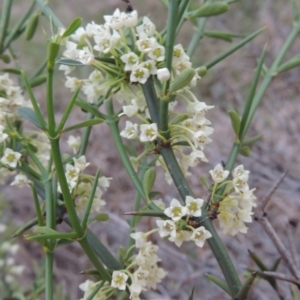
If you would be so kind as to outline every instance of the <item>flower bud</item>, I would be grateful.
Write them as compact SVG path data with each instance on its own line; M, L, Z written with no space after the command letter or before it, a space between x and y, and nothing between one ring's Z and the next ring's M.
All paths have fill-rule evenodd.
M164 82L170 79L170 73L168 69L166 68L161 68L163 69L158 69L157 72L157 77L159 81Z

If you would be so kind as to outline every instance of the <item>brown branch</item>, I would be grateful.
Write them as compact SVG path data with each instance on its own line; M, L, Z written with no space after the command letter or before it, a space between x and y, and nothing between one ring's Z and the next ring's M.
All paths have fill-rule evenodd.
M268 271L264 271L263 274L266 274L264 275L279 279L280 280L287 281L295 284L299 286L300 286L300 280L293 277L288 276L284 274L275 272Z

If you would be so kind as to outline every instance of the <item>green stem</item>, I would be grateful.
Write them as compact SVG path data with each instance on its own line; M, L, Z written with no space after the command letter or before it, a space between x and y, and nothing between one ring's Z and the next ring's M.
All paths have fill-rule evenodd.
M81 144L78 156L86 155L85 154L89 139L92 128L92 126L88 127L85 127L81 138ZM93 114L89 113L88 112L87 120L95 119L94 118L95 116Z
M241 135L243 137L245 136L251 123L258 106L260 103L269 85L274 77L276 70L279 66L286 53L293 43L298 35L300 30L300 22L298 22L294 27L280 51L266 75L257 92L253 100L253 103L250 110L247 121L245 125L244 129Z
M147 205L146 201L146 197L147 198L144 192L144 190L140 181L135 171L127 154L126 150L122 141L120 135L118 127L118 118L114 114L112 99L109 99L107 103L107 108L108 114L107 121L111 131L113 139L122 162L128 174L136 189Z
M192 39L190 43L187 52L187 54L190 58L193 55L199 43L199 40L202 38L206 22L206 18L201 18L201 19L197 21L197 31L193 33ZM209 3L212 1L210 0L205 3Z
M180 0L170 0L169 3L168 15L167 24L166 40L165 49L165 66L170 72L171 74L172 67L173 49L174 43L176 36L176 26L174 26L174 22L176 25L178 20L178 15ZM163 90L163 95L165 95L169 88L171 78L165 84Z
M0 21L0 54L2 54L4 45L4 42L6 35L9 23L11 12L12 0L3 0L3 4L1 16Z
M45 299L48 300L52 300L53 298L53 290L54 292L53 283L53 252L51 251L46 251L45 271Z

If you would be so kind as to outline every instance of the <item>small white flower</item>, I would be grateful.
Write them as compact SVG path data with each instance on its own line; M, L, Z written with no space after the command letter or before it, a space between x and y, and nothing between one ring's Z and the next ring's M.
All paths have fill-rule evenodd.
M175 222L180 220L183 216L185 216L187 212L187 208L181 205L179 201L175 198L171 200L170 207L164 210L164 214L171 218Z
M125 290L126 288L126 282L128 278L128 274L127 276L124 272L116 271L114 271L112 275L112 279L111 286L119 289L120 290Z
M80 136L76 137L75 137L71 135L71 137L70 135L67 142L69 146L73 151L74 155L78 151L81 143L81 138Z
M147 80L150 75L149 70L142 65L134 65L132 68L132 70L130 76L130 82L138 82L142 84L144 84Z
M171 236L169 237L169 241L173 242L177 245L176 246L180 247L184 241L189 241L191 237L192 233L190 231L186 231L182 230L181 231L177 231L175 236Z
M125 27L131 28L137 25L138 18L138 14L136 10L134 10L129 13L125 13L124 16L123 22Z
M2 143L8 136L9 135L3 132L5 128L4 126L0 125L0 143Z
M155 63L155 61L153 60L149 60L142 62L140 65L149 70L149 72L151 75L155 75L157 73L157 69Z
M190 196L186 196L186 197L185 201L187 210L187 214L192 216L197 217L201 216L202 212L201 211L201 207L203 206L204 200L200 198L194 198Z
M156 61L163 61L165 58L165 49L162 45L158 44L156 44L147 54L150 58Z
M151 123L153 124L142 124L140 127L141 132L140 137L140 141L143 142L149 142L154 141L157 137L158 133L157 124L155 123Z
M153 36L153 35L155 32L155 24L151 22L149 18L145 17L144 16L142 25L136 27L136 30L138 34L140 39Z
M152 200L153 203L162 210L165 210L166 206L165 203L161 200L163 199L158 199L156 200Z
M166 237L170 235L171 236L175 236L176 234L176 226L174 221L170 220L156 220L156 223L159 229L159 234L161 238Z
M132 122L128 121L126 121L126 124L125 129L120 132L120 135L125 138L129 139L133 139L137 138L138 134L138 124L133 124Z
M188 161L189 166L193 167L197 165L198 165L199 162L204 161L202 162L206 162L208 161L204 154L201 150L195 150L191 152L189 156L189 163Z
M73 159L74 163L74 167L80 169L78 170L82 171L89 165L91 164L86 162L86 157L83 155L79 157L78 159L74 158Z
M27 177L27 176L22 174L18 174L17 176L16 174L15 180L9 185L13 186L16 185L20 187L26 187L24 186L30 187L30 182Z
M125 20L125 14L123 13L117 8L114 12L113 15L105 15L104 18L106 22L112 29L117 30L122 29L125 25L124 18Z
M138 107L136 99L132 99L131 102L131 104L124 106L123 107L123 114L124 114L129 117L132 117L137 114L137 113L139 109L139 107Z
M136 43L136 45L138 49L141 53L148 53L150 52L152 48L157 42L155 38L145 38L143 39L139 39Z
M229 174L229 171L227 170L223 170L223 168L221 164L219 164L213 169L215 170L210 170L209 173L211 174L212 178L215 183L219 183L226 179Z
M127 71L131 71L133 67L133 66L138 65L139 61L139 57L133 52L131 52L126 54L125 54L120 57L121 60L125 63L125 67L124 70Z
M164 82L170 79L170 73L168 69L169 68L160 68L162 69L158 69L157 72L157 77L159 81Z
M201 227L194 229L191 237L191 241L192 239L198 247L203 247L204 244L206 239L212 237L211 233L208 231L202 226Z
M14 152L12 149L8 148L6 148L4 154L4 156L0 159L1 163L9 167L14 168L17 166L18 162L20 159L22 155L22 154L18 152Z

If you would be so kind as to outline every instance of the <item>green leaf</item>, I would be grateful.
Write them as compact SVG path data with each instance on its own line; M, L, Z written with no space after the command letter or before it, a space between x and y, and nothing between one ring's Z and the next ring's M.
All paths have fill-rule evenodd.
M300 56L299 54L297 55L281 65L277 70L278 73L287 71L296 67L300 66Z
M190 16L191 17L208 17L217 15L222 14L228 11L229 8L228 3L224 2L215 2L213 3L205 4L197 10L192 12Z
M61 64L71 66L79 67L86 66L80 62L76 60L64 58L60 59L56 61L57 64Z
M30 83L29 83L32 88L40 85L46 82L47 80L47 75L42 75L38 76L31 80Z
M10 68L5 68L0 70L3 71L1 72L16 74L16 75L20 75L21 73L22 72L18 69Z
M88 228L86 236L89 243L93 249L96 254L107 267L109 269L114 270L118 270L122 269L122 267L119 261L115 259L115 258L111 253Z
M109 215L105 213L101 213L91 218L87 221L87 224L89 224L95 221L104 222L109 220Z
M208 181L207 177L205 176L200 176L200 180L209 191L211 187L211 186L209 182Z
M254 273L248 274L250 275L243 284L236 296L235 299L238 300L243 300L247 298L249 291L256 277L256 272L252 272Z
M77 99L75 103L78 106L82 109L92 114L101 119L102 117L101 113L100 113L96 107L85 101L79 100Z
M179 115L172 119L169 123L170 127L172 125L174 125L178 124L188 119L189 117L189 115L187 114L179 114Z
M61 247L59 246L64 246L72 243L76 241L75 240L67 239L59 239L56 244L56 248Z
M10 63L10 59L9 55L5 54L1 54L0 57L0 58L3 62L7 64Z
M31 108L25 107L21 107L17 109L17 111L18 115L24 119L25 119L29 121L33 124L39 128L44 130L45 129L41 123L40 122L36 114Z
M201 77L204 77L207 73L207 67L203 66L201 66L196 69L197 74Z
M214 31L206 31L204 32L204 36L205 36L213 38L220 39L225 41L232 42L233 38L236 37L240 38L244 37L244 35L230 32Z
M248 139L244 140L241 144L242 147L245 146L251 145L255 143L257 141L263 137L262 133L261 135L260 133L259 135L257 135Z
M70 131L81 128L88 127L99 124L103 123L105 120L101 118L97 118L95 119L87 120L80 123L66 128L62 130L64 133Z
M244 39L238 43L234 45L229 49L221 54L211 61L205 64L205 66L208 70L219 62L239 49L257 36L265 29L263 28L251 34Z
M237 138L239 135L240 127L241 125L241 121L239 116L237 112L233 110L231 110L227 113L229 113L231 120L232 127L236 135Z
M60 46L59 44L54 42L50 42L48 45L48 62L47 66L48 70L52 70L54 68L55 64L55 60L59 52Z
M256 90L259 80L263 66L266 54L266 49L267 51L266 45L263 50L259 59L257 67L255 73L246 102L241 121L241 126L239 138L242 141L246 133L246 127L248 120L250 112L254 97L255 97Z
M152 168L148 168L150 169L147 169L144 175L143 180L143 186L146 196L148 197L151 190L155 181L156 177L156 171Z
M275 260L275 261L270 269L270 271L271 271L275 272L277 269L281 261L281 257L279 257L279 258Z
M244 146L240 148L239 151L240 154L246 157L249 157L251 154L251 150L248 146Z
M229 289L227 283L223 280L211 274L205 274L207 278L218 286L223 290L229 295L230 295Z
M40 13L35 13L37 14L32 15L29 20L26 26L25 33L25 39L28 41L30 41L34 35L38 26L39 19Z
M161 192L157 191L153 191L149 193L149 199L153 199L155 197L162 197L163 196Z
M65 31L62 36L64 38L70 36L72 34L81 26L82 22L82 18L81 18L77 17L79 18L74 19L67 29Z
M33 219L29 221L24 225L17 230L13 235L12 238L16 237L23 234L25 232L33 227L38 224L38 220L37 218L33 218Z
M196 71L192 68L186 68L177 76L175 78L171 83L169 91L170 94L175 92L187 86L191 81L195 75Z
M162 212L150 210L146 211L136 211L124 213L123 215L129 215L140 216L144 216L159 217L164 219L168 219L168 217Z

